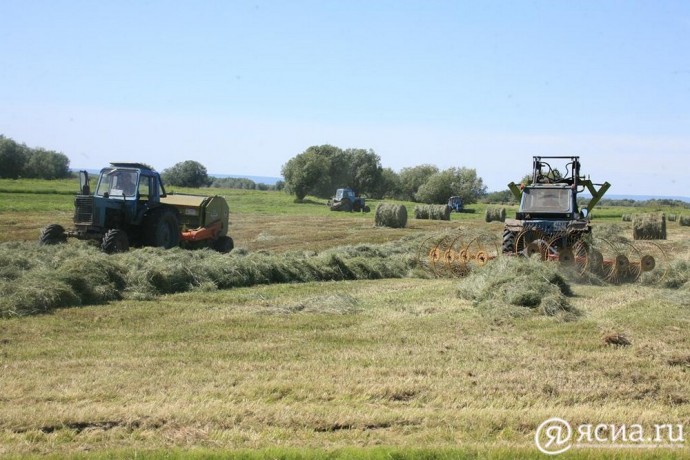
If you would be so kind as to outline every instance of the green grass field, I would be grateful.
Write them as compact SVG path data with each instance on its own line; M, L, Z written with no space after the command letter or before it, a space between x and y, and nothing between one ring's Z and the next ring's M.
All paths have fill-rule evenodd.
M501 222L484 223L484 206L473 206L475 213L453 214L451 222L409 220L406 229L374 228L372 214L333 213L316 197L299 204L283 193L211 189L227 197L231 208L231 233L240 252L224 256L201 252L134 250L124 255L106 256L78 241L64 247L37 247L39 229L52 221L70 226L74 182L0 181L0 308L25 300L49 302L42 293L71 287L79 294L45 314L0 317L0 457L149 458L367 458L374 459L441 458L544 458L533 443L537 426L554 416L573 424L638 424L650 430L656 424L681 424L690 433L690 228L668 223L668 240L659 242L672 267L664 280L617 285L567 280L572 291L566 302L577 315L547 315L537 309L506 304L500 296L477 302L460 293L473 289L485 267L466 278L433 276L415 263L415 248L430 235L480 232L498 237L503 229ZM690 439L671 448L574 448L557 458L690 458ZM611 207L594 213L595 233L630 236L630 222L621 222L620 215L641 210ZM606 345L605 338L614 333L627 337L630 346Z

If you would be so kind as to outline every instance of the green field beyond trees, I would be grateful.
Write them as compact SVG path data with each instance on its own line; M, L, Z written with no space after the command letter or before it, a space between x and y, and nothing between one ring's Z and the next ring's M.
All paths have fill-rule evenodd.
M546 420L558 416L574 428L606 424L605 433L637 426L645 431L645 441L577 443L577 430L569 451L555 458L690 458L690 228L668 221L668 239L654 242L659 269L629 284L611 284L594 276L578 277L554 263L501 256L453 275L429 268L427 242L450 238L482 242L487 253L496 254L504 224L484 221L485 204L478 203L444 221L414 219L412 201L384 201L406 206L410 217L404 229L374 227L374 213L330 212L324 199L308 195L298 204L285 192L223 189L178 189L174 191L221 194L228 200L234 249L230 254L146 248L109 256L83 241L57 246L38 246L39 229L52 222L70 228L76 180L0 180L0 458L43 456L57 458L202 458L282 459L545 458L534 443L536 430ZM631 224L621 216L643 212L690 215L688 208L658 203L647 206L602 206L593 210L594 235L633 248ZM684 426L684 440L655 440L655 426ZM369 200L372 210L383 201ZM506 207L509 218L516 208Z

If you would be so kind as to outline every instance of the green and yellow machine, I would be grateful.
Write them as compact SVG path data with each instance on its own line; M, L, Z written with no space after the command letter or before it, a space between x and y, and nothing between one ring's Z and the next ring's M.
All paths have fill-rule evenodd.
M150 246L168 248L181 246L187 248L210 247L221 252L230 252L233 247L233 240L228 236L229 208L225 199L220 196L202 196L167 194L159 173L150 167L140 163L113 163L101 170L95 190L91 191L88 171L80 171L80 190L75 199L74 228L66 231L60 224L50 224L42 230L39 240L41 244L57 244L65 242L68 237L97 241L105 253L126 252L130 246Z

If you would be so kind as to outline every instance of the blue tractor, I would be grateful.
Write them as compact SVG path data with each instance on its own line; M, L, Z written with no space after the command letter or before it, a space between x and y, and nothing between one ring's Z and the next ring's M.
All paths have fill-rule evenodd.
M366 204L364 198L358 195L350 188L341 188L336 191L335 196L327 203L331 211L362 212L370 212L370 208Z
M578 156L552 156L546 157L534 156L533 161L533 169L530 184L519 186L511 182L509 188L520 204L515 219L506 219L503 237L502 252L506 254L518 254L530 256L538 252L543 259L549 258L567 262L573 259L575 250L583 245L578 243L587 235L591 233L590 212L610 187L610 183L596 184L580 174L580 162ZM583 210L578 207L577 196L586 190L591 194L592 198ZM565 163L565 174L561 174L558 168L552 167L553 162Z
M463 205L461 197L457 196L451 196L449 199L447 204L451 211L460 212L464 211L463 210Z

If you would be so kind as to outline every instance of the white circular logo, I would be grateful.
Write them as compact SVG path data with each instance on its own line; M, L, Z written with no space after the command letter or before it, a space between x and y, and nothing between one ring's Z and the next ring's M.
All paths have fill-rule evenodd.
M535 433L535 443L538 449L543 453L549 455L557 455L565 452L571 448L572 429L570 425L567 421L557 417L553 417L540 424Z

